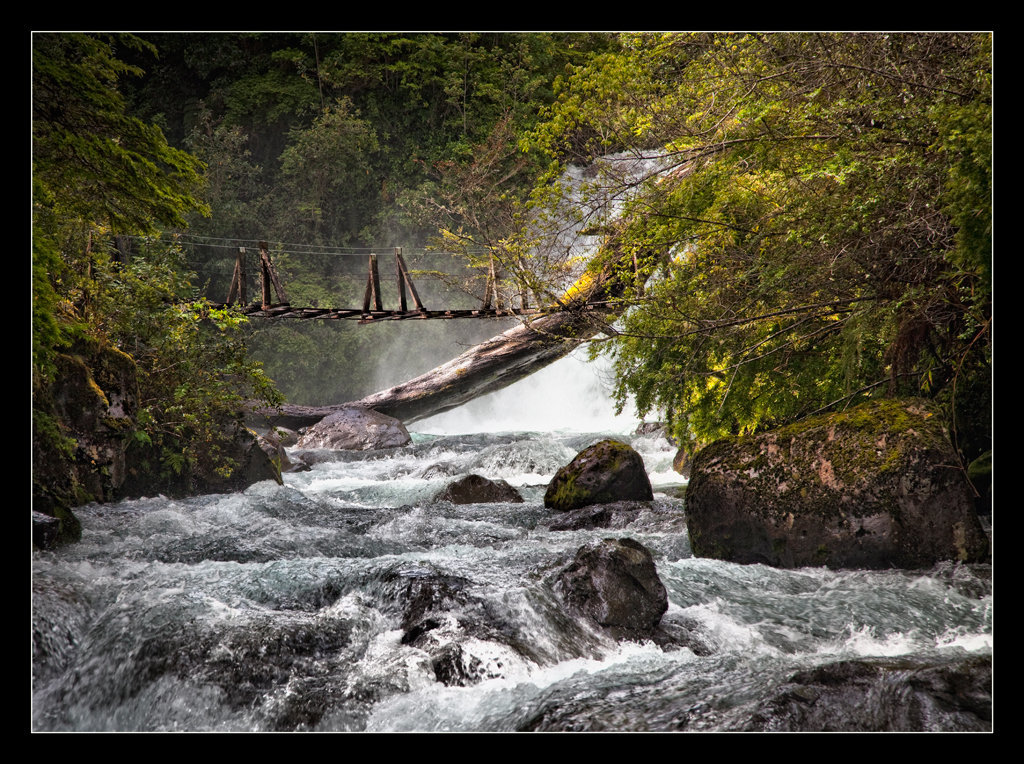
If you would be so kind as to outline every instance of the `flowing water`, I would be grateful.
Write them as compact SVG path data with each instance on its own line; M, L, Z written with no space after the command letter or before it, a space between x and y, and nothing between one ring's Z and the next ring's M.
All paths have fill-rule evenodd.
M795 673L849 658L904 656L939 663L992 654L992 598L989 566L940 565L925 571L783 570L692 557L685 529L682 478L670 469L674 448L661 437L634 437L635 417L614 417L597 383L572 357L496 396L416 426L412 445L391 451L338 454L276 484L265 481L241 493L174 500L159 497L81 508L82 541L33 558L33 729L112 731L506 731L532 729L646 731L740 729ZM611 536L633 538L651 550L671 603L662 621L669 642L616 642L565 609L552 587L553 578L584 543ZM628 441L643 454L656 499L614 528L553 532L541 497L554 472L584 447L610 434ZM456 505L431 499L453 477L470 473L505 479L522 493L525 503ZM568 373L575 385L544 377Z

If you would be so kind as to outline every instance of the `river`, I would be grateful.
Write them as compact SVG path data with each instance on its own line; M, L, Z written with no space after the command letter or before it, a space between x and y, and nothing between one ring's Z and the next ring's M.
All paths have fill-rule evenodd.
M683 509L684 480L670 469L675 448L659 436L634 437L635 416L614 416L597 380L571 356L550 368L573 383L544 378L549 369L489 399L414 426L413 444L387 452L342 453L284 478L284 485L262 482L241 493L174 500L158 497L81 508L82 542L33 555L33 731L238 731L493 732L537 729L589 731L711 731L743 729L795 674L849 659L902 658L939 663L992 655L991 567L944 564L920 571L783 570L694 558L688 545ZM633 538L651 550L670 601L662 625L679 638L672 644L616 642L566 610L552 589L553 578L583 544L609 536ZM643 455L656 500L618 528L552 532L542 493L555 471L584 447L608 435L629 441ZM471 473L507 480L526 498L522 503L455 505L431 499L453 477Z

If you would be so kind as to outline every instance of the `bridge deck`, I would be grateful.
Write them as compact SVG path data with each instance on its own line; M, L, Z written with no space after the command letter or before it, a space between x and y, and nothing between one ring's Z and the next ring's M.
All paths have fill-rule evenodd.
M492 260L481 307L474 309L428 310L423 306L402 255L402 248L395 248L396 274L400 309L394 310L383 310L377 254L370 254L366 288L362 308L340 308L296 307L291 305L269 254L267 241L259 241L261 298L248 303L246 296L245 248L238 250L231 284L226 303L210 303L215 309L237 304L245 315L255 318L280 318L342 320L355 320L362 324L388 320L480 318L497 318L519 316L540 316L568 309L568 305L560 304L539 308L491 307L498 294L498 277ZM589 311L595 309L597 302L574 306ZM407 306L407 289L415 307L410 310ZM272 291L276 291L279 302L272 303ZM526 304L526 296L522 294L522 305Z
M356 320L360 323L370 323L387 320L409 320L475 318L493 318L542 315L560 310L556 307L546 309L492 308L442 310L370 310L343 308L296 307L286 303L271 304L265 308L257 302L240 308L245 315L255 318L277 318L343 320ZM228 307L223 303L211 303L212 307L219 308ZM591 309L591 305L583 309Z

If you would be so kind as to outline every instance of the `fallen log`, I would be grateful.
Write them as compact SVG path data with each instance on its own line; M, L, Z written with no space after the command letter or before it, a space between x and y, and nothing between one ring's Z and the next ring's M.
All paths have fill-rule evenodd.
M583 303L516 326L471 348L452 360L415 378L352 402L319 407L283 404L276 409L261 409L255 413L272 425L294 428L309 426L347 407L360 406L394 417L406 424L456 408L482 395L502 389L528 376L567 355L605 329L615 313L614 306Z
M606 310L575 310L555 313L529 323L516 326L468 350L456 358L418 377L354 402L408 423L456 408L482 395L502 389L528 376L567 355L584 342L592 338L605 328L609 317Z

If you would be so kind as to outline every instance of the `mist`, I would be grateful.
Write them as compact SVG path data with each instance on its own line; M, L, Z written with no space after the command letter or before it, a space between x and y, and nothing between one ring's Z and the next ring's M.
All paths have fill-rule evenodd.
M630 400L621 415L616 415L611 390L609 362L604 358L588 362L586 347L581 347L566 357L504 389L481 397L451 411L421 420L413 424L410 429L417 433L446 435L482 432L530 431L535 432L603 432L627 434L635 430L640 420Z

